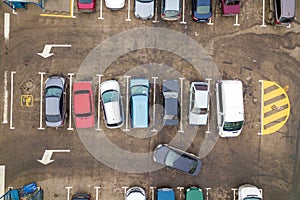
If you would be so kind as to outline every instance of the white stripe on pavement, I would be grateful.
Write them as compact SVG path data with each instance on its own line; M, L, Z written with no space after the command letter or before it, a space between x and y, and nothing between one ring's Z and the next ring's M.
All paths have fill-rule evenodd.
M10 13L4 13L4 36L5 40L8 40L9 39L10 25Z
M11 71L11 91L10 106L10 129L14 129L16 128L12 126L13 112L13 85L14 87L13 78L15 73L16 73L15 71Z
M7 82L8 84L7 77L8 71L5 71L4 74L4 96L3 105L4 103L3 108L4 106L3 115L3 122L1 122L5 124L9 122L7 120L8 112L8 95Z
M0 165L0 197L5 194L5 165Z

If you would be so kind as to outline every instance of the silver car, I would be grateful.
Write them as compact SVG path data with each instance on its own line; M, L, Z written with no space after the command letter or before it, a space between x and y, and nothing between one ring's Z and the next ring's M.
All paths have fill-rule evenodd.
M136 17L140 19L145 20L153 18L154 14L154 0L135 0L134 12L135 16Z
M125 195L125 200L146 200L146 195L144 189L143 189L139 187L132 187L128 189Z
M65 83L65 79L62 77L56 76L52 76L46 80L45 87L45 117L46 125L50 127L59 127L64 125L66 109L66 102L65 89L66 91Z
M207 82L192 82L191 84L190 91L190 95L189 114L189 124L192 125L206 125L207 123L208 116L209 96L209 87Z
M122 126L124 122L124 115L122 102L121 98L120 87L118 82L114 80L110 80L102 83L100 89L100 93L102 101L103 108L105 121L107 128L118 128Z

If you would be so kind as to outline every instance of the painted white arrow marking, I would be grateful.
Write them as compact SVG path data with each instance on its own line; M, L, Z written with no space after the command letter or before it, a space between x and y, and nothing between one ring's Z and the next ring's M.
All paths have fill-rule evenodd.
M52 163L55 160L51 160L52 154L55 153L61 153L70 152L70 150L45 150L45 151L41 160L36 160L39 162L45 165Z
M50 53L52 47L71 47L71 45L63 44L46 44L44 48L42 53L36 53L39 55L44 58L47 58L53 55L54 55L54 53Z

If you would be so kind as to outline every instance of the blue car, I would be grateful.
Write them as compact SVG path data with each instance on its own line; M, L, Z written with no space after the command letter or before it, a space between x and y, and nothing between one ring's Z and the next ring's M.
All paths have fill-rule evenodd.
M157 200L175 200L175 194L173 189L171 188L160 188L162 189L158 189L157 192Z
M209 22L212 16L212 7L211 0L192 0L192 17L195 22Z
M131 79L130 82L130 108L131 122L132 128L147 128L149 123L149 112L148 114L149 106L148 102L149 100L149 89L150 87L149 80L143 79L139 78L141 79Z

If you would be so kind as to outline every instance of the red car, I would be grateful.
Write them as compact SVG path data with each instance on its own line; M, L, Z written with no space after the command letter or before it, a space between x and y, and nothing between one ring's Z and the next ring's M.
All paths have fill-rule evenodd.
M222 12L224 16L227 16L236 15L240 13L240 0L223 0L221 1L222 7Z
M77 2L78 10L84 12L94 12L96 7L95 4L96 6L96 0L77 0Z
M93 97L92 86L91 82L77 82L73 84L73 96L74 116L75 124L76 128L89 128L94 127L94 102Z

